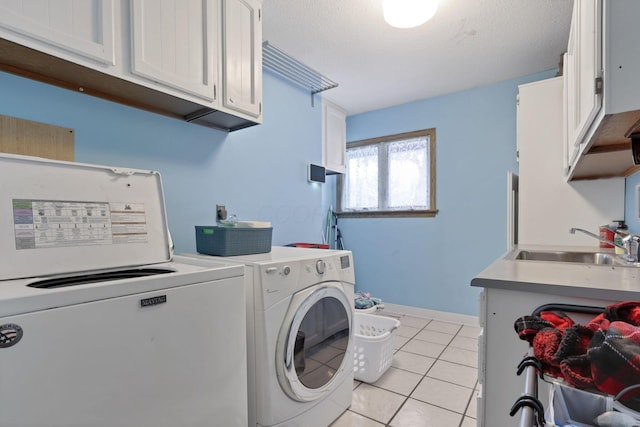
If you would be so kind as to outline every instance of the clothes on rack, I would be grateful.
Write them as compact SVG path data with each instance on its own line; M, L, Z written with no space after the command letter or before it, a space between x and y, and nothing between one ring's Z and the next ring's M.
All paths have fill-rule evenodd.
M581 389L596 389L608 394L615 395L628 386L640 383L640 301L627 301L611 305L585 325L575 323L568 315L560 311L543 311L537 316L523 316L515 321L514 327L520 338L530 343L546 374L563 379L572 386ZM626 400L639 395L640 391L634 391L627 396Z

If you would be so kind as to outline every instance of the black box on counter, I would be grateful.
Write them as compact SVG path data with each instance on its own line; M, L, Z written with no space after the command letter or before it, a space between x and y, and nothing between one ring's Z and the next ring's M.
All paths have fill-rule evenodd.
M196 249L198 253L217 256L227 256L244 255L264 253L270 252L271 248L272 234L272 228L234 227L206 226L195 226L196 238Z

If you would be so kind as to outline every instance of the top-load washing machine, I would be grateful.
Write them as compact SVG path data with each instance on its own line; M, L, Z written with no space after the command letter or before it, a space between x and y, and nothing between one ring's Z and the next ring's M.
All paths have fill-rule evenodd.
M9 155L0 157L0 254L3 263L0 272L0 427L164 427L247 426L245 297L242 265L172 256L159 174L155 172L80 164Z
M351 251L285 247L273 247L269 253L221 258L228 262L245 264L245 278L247 293L247 319L249 402L249 425L264 427L284 426L327 427L350 406L353 386L353 334L352 330L355 276Z

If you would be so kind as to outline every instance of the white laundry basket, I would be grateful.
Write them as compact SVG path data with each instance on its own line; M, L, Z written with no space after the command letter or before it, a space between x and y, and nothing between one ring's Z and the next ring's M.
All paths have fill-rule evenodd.
M361 313L356 312L354 316L354 379L369 383L377 381L386 371L391 366L393 355L393 338L395 334L395 330L400 326L400 322L396 319L388 317Z

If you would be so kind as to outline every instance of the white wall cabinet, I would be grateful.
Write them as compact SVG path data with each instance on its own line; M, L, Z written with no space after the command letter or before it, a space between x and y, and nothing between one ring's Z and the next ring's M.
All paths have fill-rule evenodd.
M624 217L624 202L625 180L621 177L605 179L567 182L564 169L563 124L563 77L559 77L519 86L517 114L517 135L519 155L518 244L537 244L598 246L598 241L587 236L569 233L569 227L579 227L598 233L598 227Z
M261 0L98 0L84 1L62 0L0 0L0 61L14 73L150 111L228 131L236 130L262 122L262 45Z
M2 0L0 4L0 38L7 38L34 49L43 49L63 58L80 62L88 61L106 65L115 65L114 34L115 30L114 9L113 0L74 1L70 0L18 0L14 1Z
M322 104L322 119L323 165L329 172L338 173L344 173L346 168L346 112L337 106L323 99Z
M224 107L254 117L260 116L262 111L262 48L261 44L262 36L261 2L257 0L222 0L222 26L223 30L222 45L222 55L223 73L222 78Z
M601 0L581 0L574 3L572 23L565 64L567 107L567 124L568 145L578 145L582 142L589 127L602 105L602 89L601 85L602 59L600 42L601 38Z
M151 0L131 0L131 43L132 55L131 72L158 83L210 101L214 101L218 74L218 15L217 0L167 0L159 2Z
M635 23L635 17L640 16L640 3L636 0L575 0L570 36L564 70L567 87L566 94L566 118L567 150L569 156L568 179L585 179L615 176L626 176L638 170L633 163L629 133L640 132L640 87L637 83L637 77L640 73L640 47L637 42L640 37L640 29Z

